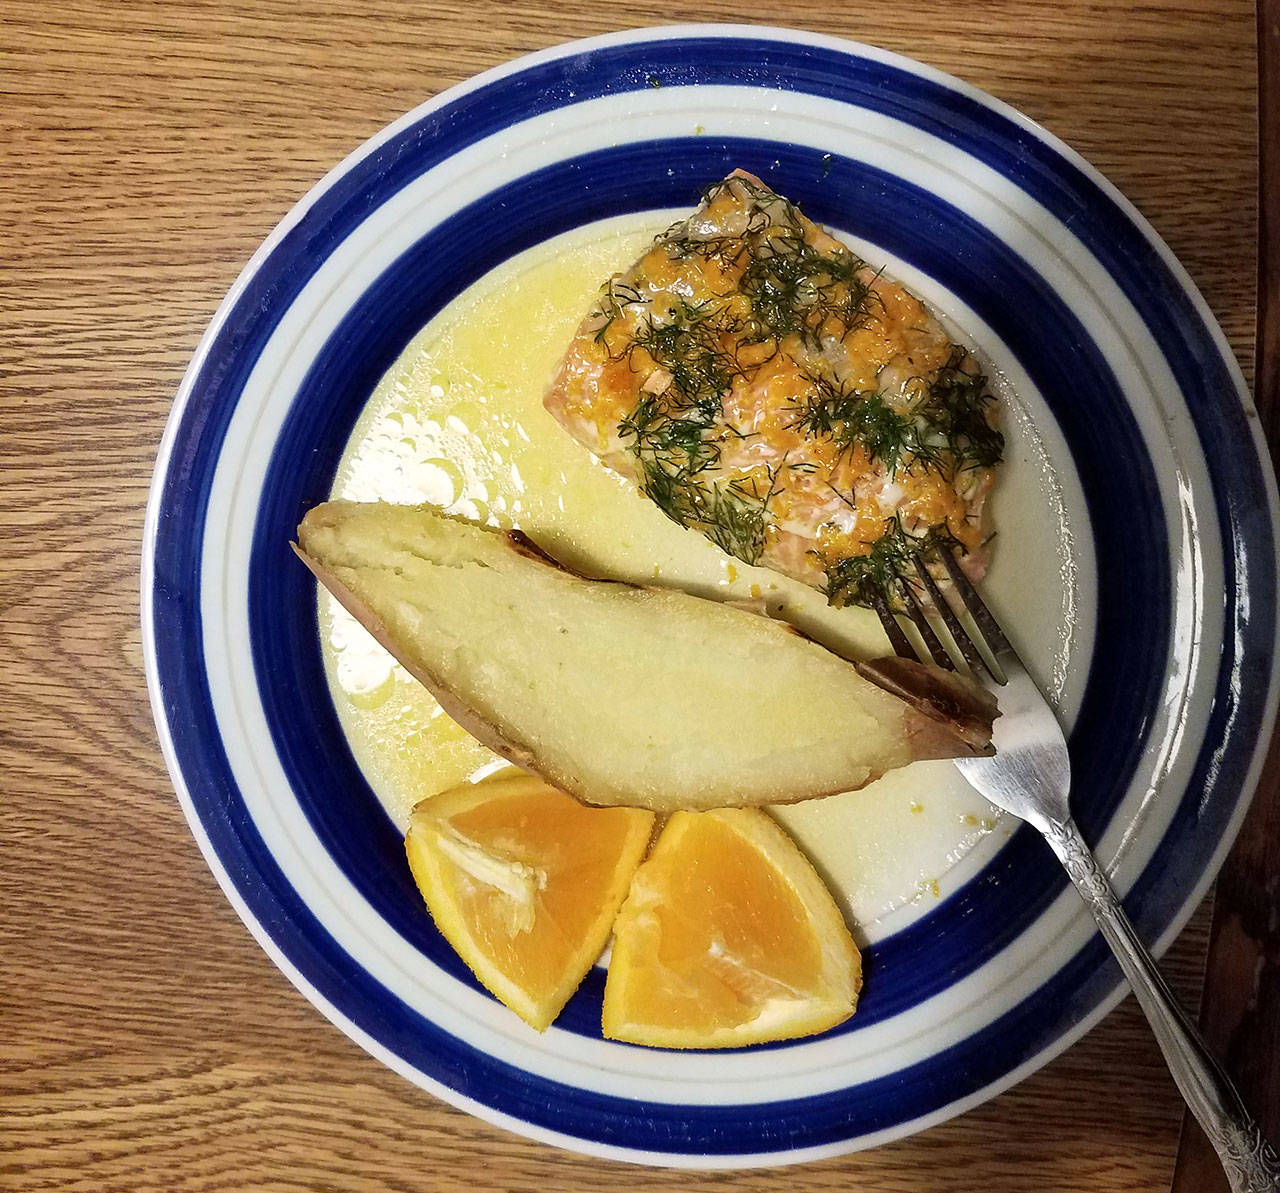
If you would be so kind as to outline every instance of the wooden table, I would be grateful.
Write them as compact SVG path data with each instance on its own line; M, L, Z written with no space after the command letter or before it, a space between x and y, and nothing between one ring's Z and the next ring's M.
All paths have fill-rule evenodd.
M144 686L137 612L142 512L157 442L181 374L204 326L251 251L318 176L386 122L474 71L574 36L676 19L769 20L868 40L954 72L1036 117L1105 171L1156 225L1204 291L1248 374L1253 364L1255 260L1255 12L1247 0L1171 0L1165 3L916 0L912 5L708 2L592 10L569 4L382 0L355 11L305 0L130 2L10 0L1 10L0 432L0 891L0 1188L61 1191L570 1189L599 1187L827 1190L1165 1190L1174 1168L1183 1109L1145 1025L1130 1000L1067 1054L1005 1096L947 1125L889 1148L792 1170L699 1177L596 1163L515 1138L449 1108L387 1071L326 1023L279 974L237 920L193 846L158 753ZM1169 953L1166 968L1184 1000L1196 1003L1211 915L1204 907ZM1220 1035L1233 1027L1251 975L1211 1002ZM1232 902L1218 953L1248 961L1230 940ZM1211 1179L1185 1177L1181 1190L1212 1191ZM1269 1070L1255 1066L1255 1101Z

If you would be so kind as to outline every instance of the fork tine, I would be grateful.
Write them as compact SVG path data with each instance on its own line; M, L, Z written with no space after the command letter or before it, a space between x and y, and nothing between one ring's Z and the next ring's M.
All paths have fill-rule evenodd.
M950 552L939 545L936 551L963 603L986 640L993 654L997 657L1006 652L1016 654L997 622Z
M932 601L957 646L972 671L977 674L980 669L986 671L994 681L998 679L960 622L949 602L945 599L920 555L916 553L914 560L916 570Z
M882 597L878 592L872 595L872 603L892 646L894 653L901 657L916 659L918 655L893 614Z
M927 617L912 584L904 577L898 576L898 584L905 597L906 611L919 632L930 655L937 665L948 670L955 670L954 662L938 637Z

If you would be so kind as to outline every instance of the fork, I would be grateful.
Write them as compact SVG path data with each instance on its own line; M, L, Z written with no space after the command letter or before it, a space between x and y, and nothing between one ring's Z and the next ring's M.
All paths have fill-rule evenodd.
M1069 805L1070 765L1066 741L1055 715L994 617L947 548L938 543L932 552L947 574L962 611L944 597L921 552L913 557L916 578L897 578L904 614L920 636L917 650L883 596L872 601L896 654L963 671L998 688L1001 713L993 730L994 755L955 760L966 780L992 803L1029 823L1043 835L1088 907L1147 1018L1179 1090L1217 1152L1233 1193L1279 1193L1280 1158L1245 1108L1236 1089L1169 988L1072 818ZM931 608L957 649L954 660L928 613ZM960 612L967 612L972 632L961 621Z

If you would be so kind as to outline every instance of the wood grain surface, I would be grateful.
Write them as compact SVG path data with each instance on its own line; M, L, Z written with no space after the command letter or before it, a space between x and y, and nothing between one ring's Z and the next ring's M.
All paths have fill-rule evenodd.
M1275 736L1256 797L1217 883L1200 1027L1207 1041L1231 1071L1249 1108L1264 1126L1273 1144L1280 1136L1280 736ZM1259 115L1259 223L1255 402L1275 465L1280 466L1280 0L1261 0L1258 5ZM1225 1193L1227 1185L1212 1147L1194 1119L1186 1114L1171 1193Z
M1182 1106L1140 1015L1128 1000L1079 1045L1004 1096L944 1126L883 1149L785 1171L692 1175L589 1161L511 1136L440 1103L383 1068L323 1020L271 965L222 897L186 829L158 752L143 679L137 612L142 512L159 435L186 362L212 312L259 241L320 175L382 125L447 86L517 54L611 28L695 19L775 21L871 41L958 74L1037 118L1105 171L1155 224L1201 287L1249 375L1253 365L1256 181L1254 8L1243 0L1173 0L1167 3L1015 0L838 6L808 0L634 5L606 12L567 4L389 0L330 8L313 0L161 3L8 0L0 9L0 888L0 1189L103 1193L173 1190L564 1190L599 1187L918 1191L1167 1190L1174 1168ZM1198 996L1210 918L1204 906L1167 955L1166 971L1189 1004ZM1275 1082L1274 1058L1256 1079Z

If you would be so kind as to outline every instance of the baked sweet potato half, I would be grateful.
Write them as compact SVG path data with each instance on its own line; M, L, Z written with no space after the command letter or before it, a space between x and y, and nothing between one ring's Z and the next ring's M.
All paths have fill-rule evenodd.
M675 591L581 577L557 564L522 536L460 521L431 508L331 501L310 511L299 527L296 551L321 582L438 699L445 712L495 752L591 804L640 806L660 811L794 802L860 787L887 770L918 760L987 753L996 703L982 687L918 664L894 663L892 694L848 662L785 625L755 613Z

